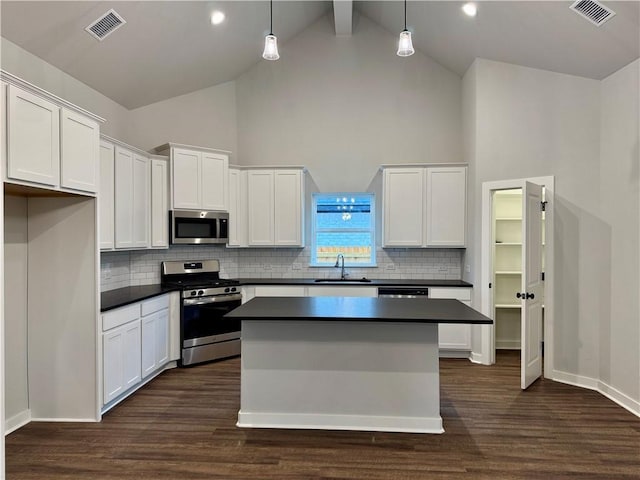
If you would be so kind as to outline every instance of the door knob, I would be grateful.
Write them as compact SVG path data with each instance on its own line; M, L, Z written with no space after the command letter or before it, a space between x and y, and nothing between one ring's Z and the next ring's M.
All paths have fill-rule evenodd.
M526 297L524 298L529 299L534 299L535 297L536 296L532 293L526 293Z
M525 298L525 294L523 294L519 292L518 293L517 291L516 296L518 299L523 298L523 299Z

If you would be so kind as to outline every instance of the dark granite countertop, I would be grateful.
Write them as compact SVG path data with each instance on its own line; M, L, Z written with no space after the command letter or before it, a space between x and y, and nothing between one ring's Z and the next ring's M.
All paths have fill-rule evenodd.
M313 321L362 321L385 322L439 323L466 324L492 324L492 320L457 300L450 299L406 298L336 297L256 297L225 315L225 317L244 320Z
M334 286L338 285L349 286L372 286L376 287L391 286L432 287L473 287L470 283L460 280L395 280L371 279L371 282L343 282L339 281L331 282L315 282L315 279L301 279L285 278L277 279L255 278L239 278L240 285L295 285ZM177 291L181 289L163 287L158 284L125 287L101 293L101 312L107 311L173 291Z
M163 287L158 284L153 285L131 286L108 291L101 293L101 312L103 312L124 306L156 296L175 291L180 289Z
M313 285L317 286L328 285L334 286L339 285L349 286L353 285L372 286L400 286L423 287L474 287L470 283L460 280L444 280L422 279L418 280L414 279L394 279L390 280L380 279L373 279L369 282L350 281L346 282L338 280L334 282L327 281L317 282L313 279L279 278L280 279L260 278L239 278L240 284L245 285ZM349 280L359 280L357 277Z

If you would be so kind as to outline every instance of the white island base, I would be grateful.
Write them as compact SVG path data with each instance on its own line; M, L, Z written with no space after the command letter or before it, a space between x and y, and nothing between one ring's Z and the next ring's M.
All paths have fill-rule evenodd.
M241 385L241 403L237 427L382 431L420 433L443 433L440 405L438 347L438 323L344 321L316 321L308 320L242 320Z

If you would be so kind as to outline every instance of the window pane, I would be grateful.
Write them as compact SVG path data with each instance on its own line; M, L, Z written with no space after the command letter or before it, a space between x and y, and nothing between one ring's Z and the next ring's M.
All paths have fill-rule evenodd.
M317 234L316 249L316 258L318 264L335 264L337 255L341 253L344 254L345 264L350 264L359 263L368 264L372 263L371 250L371 236L370 232L323 232Z
M374 194L352 193L342 194L314 194L314 230L312 264L320 266L334 266L338 254L344 254L346 265L375 265L374 225Z

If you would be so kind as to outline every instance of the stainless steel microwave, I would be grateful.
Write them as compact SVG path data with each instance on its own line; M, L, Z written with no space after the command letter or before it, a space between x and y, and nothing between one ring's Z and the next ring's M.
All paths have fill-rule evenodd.
M211 211L172 210L170 213L170 222L171 244L189 244L193 245L204 244L220 244L227 243L228 239L228 220L229 216L227 212Z

